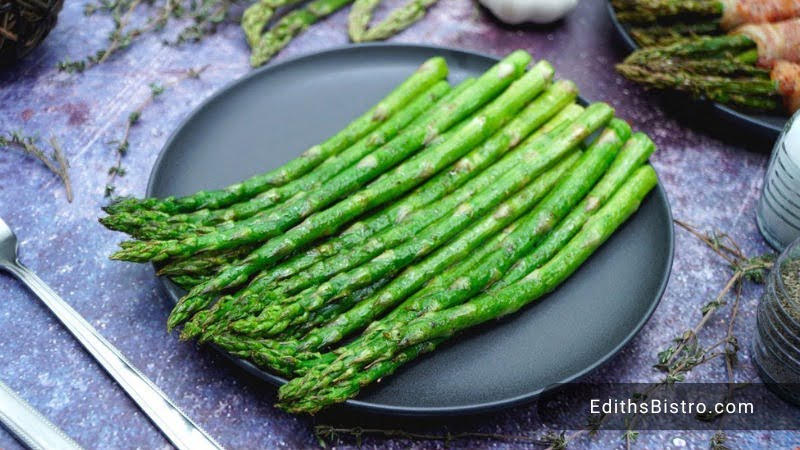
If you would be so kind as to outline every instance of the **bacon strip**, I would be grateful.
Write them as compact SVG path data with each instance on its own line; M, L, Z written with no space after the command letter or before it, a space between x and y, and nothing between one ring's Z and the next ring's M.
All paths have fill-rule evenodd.
M754 41L758 45L759 64L766 67L771 67L776 61L784 60L800 64L800 18L772 24L744 25L733 32L745 35Z
M721 0L723 7L723 14L721 24L724 29L729 30L745 24L772 23L794 18L800 17L800 0Z
M776 81L778 86L778 91L782 96L787 110L791 113L800 110L800 64L793 63L786 61L777 61L774 66L771 72L771 76L772 80Z

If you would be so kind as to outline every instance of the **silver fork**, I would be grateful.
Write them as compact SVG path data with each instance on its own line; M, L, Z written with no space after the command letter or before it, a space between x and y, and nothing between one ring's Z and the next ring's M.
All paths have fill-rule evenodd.
M17 237L0 217L0 269L4 269L28 286L108 373L138 405L169 440L179 449L185 450L210 449L218 450L223 448L181 411L158 387L131 364L126 358L37 276L20 262L17 254L18 244Z

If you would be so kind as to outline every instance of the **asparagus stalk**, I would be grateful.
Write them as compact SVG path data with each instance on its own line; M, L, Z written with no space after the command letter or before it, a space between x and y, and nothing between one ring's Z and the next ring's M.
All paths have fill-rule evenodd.
M312 370L302 377L292 380L279 390L280 406L288 411L313 413L330 404L341 402L357 394L361 385L353 386L353 379L359 376L363 367L374 367L369 364L390 360L404 349L427 342L445 339L465 329L512 313L552 291L574 272L629 217L634 213L647 194L657 183L657 177L649 165L640 169L585 226L553 259L518 282L491 294L485 294L458 306L426 314L391 333L376 334L363 352L343 351L333 363L322 373ZM345 386L354 388L342 391Z
M374 9L381 2L378 0L355 0L350 12L348 20L348 30L351 40L355 42L360 42L386 39L398 33L424 17L427 10L439 0L412 0L391 12L384 20L370 28L369 26Z
M291 6L300 2L300 0L260 0L247 8L242 12L241 23L241 27L250 46L253 47L257 44L258 40L267 24L271 19L274 13L278 8L286 6Z
M731 79L717 76L697 75L681 71L666 73L654 72L645 67L639 65L623 63L617 66L617 70L625 76L648 87L660 89L671 88L686 92L695 97L702 97L712 101L760 110L778 110L782 105L777 83L771 80L758 77L754 78Z
M192 258L175 260L165 265L158 270L158 275L166 276L195 275L206 275L215 273L221 267L245 256L251 252L254 248L245 246L234 249L217 252L209 252Z
M252 51L250 61L251 67L259 67L267 62L293 39L304 31L310 26L332 14L352 2L354 0L315 0L299 9L292 11L282 18L269 30L258 38L255 43L251 43Z
M149 227L141 229L137 237L151 239L164 236L168 239L184 238L190 233L198 233L198 228L216 225L223 222L239 221L267 211L273 206L301 193L320 189L324 183L365 157L385 143L392 139L403 129L411 124L425 123L430 116L424 113L434 106L438 100L447 96L450 89L446 81L441 81L390 118L375 130L341 153L334 158L329 158L313 171L294 181L278 187L272 188L247 201L233 205L225 209L203 210L188 214L175 215L166 220L150 223ZM455 92L460 92L467 88L474 80L465 81ZM214 231L205 230L204 234Z
M167 324L170 328L182 323L195 312L206 307L213 299L213 294L246 282L249 277L300 247L316 239L330 234L365 211L395 199L441 170L492 133L519 110L538 92L528 90L540 84L538 71L532 71L533 75L523 77L488 106L453 138L431 148L402 164L358 193L317 214L312 214L352 191L398 162L481 106L510 84L530 61L530 55L518 50L493 67L453 101L436 109L426 127L412 127L353 167L334 178L326 188L289 203L269 220L233 234L231 241L245 241L238 244L211 242L219 247L239 245L284 233L279 239L272 239L238 264L225 269L209 282L194 289L178 303ZM303 223L289 230L294 224L307 217Z
M652 60L675 59L700 59L704 58L715 59L723 59L727 57L731 57L756 48L755 41L744 35L725 35L727 36L711 37L694 40L682 41L671 45L660 47L650 47L636 51L627 58L625 62L645 62Z
M206 275L177 275L170 277L170 280L181 288L188 291L194 287L205 282L210 278Z
M723 9L723 2L719 0L617 0L612 1L618 20L625 23L645 23L658 22L663 20L681 17L706 18L718 19L722 17Z
M328 302L348 296L351 292L377 279L398 271L412 262L426 256L463 231L459 237L435 254L434 259L439 267L445 267L466 256L485 241L541 200L564 173L568 170L574 159L568 158L562 165L531 183L533 175L522 170L510 173L491 189L483 192L459 206L452 216L446 216L426 229L412 240L386 251L368 263L352 271L338 275L310 293L291 300L269 305L258 317L232 323L231 327L236 333L266 336L275 336L287 327L303 321L308 314L322 307ZM364 312L375 317L392 305L389 301L379 302L370 302L370 306L356 307L362 318ZM425 271L421 277L432 277L435 271ZM464 229L477 218L481 218L472 228ZM507 202L497 205L509 195L513 195ZM426 279L420 279L415 284L420 287ZM518 193L513 193L523 187Z
M338 236L256 277L243 294L234 298L228 297L216 303L208 314L198 315L193 320L203 320L202 329L216 322L227 322L241 319L261 311L268 300L263 293L274 288L276 282L296 275L328 257L338 254L349 248L359 247L376 234L393 227L400 227L413 217L419 215L418 211L466 183L485 168L493 163L509 148L504 139L493 139L474 150L401 201L395 203L364 221L357 222ZM533 114L537 110L545 117L549 116L548 105L555 105L552 109L561 111L534 134L536 139L577 118L584 109L574 104L561 108L567 103L573 101L577 93L574 83L559 81L533 102L504 130L511 131L509 144L514 147L532 131L532 126L539 122ZM493 170L493 174L486 177L488 183L502 175L503 171ZM461 191L470 197L474 191L470 190ZM485 188L481 185L473 185L478 191ZM458 202L464 201L467 197L461 197ZM517 124L525 127L517 129ZM207 333L215 334L213 329Z
M313 146L307 150L298 158L275 170L252 177L245 181L217 191L202 191L186 197L171 197L164 199L128 199L113 203L104 209L109 215L125 211L145 210L150 209L171 214L207 208L219 208L233 204L258 194L274 186L285 184L311 171L326 159L346 149L370 132L422 93L438 82L446 78L448 71L445 60L440 57L434 57L423 63L417 71L397 87L376 105L341 131L321 144Z
M770 74L769 70L754 66L752 63L746 63L735 60L702 59L700 60L684 60L680 61L672 60L650 60L640 66L646 66L649 71L663 74L684 72L688 74L699 75L717 76L727 78L750 78L766 80L770 80Z
M681 23L665 25L653 25L642 27L634 27L630 29L630 34L639 45L643 47L662 46L674 44L687 39L695 39L722 34L722 31L719 20L696 23Z

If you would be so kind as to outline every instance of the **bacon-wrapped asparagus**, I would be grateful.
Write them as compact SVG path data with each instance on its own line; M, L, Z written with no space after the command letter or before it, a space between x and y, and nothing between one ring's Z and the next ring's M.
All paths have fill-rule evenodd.
M659 47L652 47L636 51L617 67L624 76L650 87L661 89L672 88L687 92L693 95L726 104L758 110L779 110L782 104L788 112L792 113L800 107L800 18L772 24L744 25L728 36L703 38Z
M674 20L707 22L718 20L723 30L730 30L745 24L752 24L777 22L800 16L800 1L796 0L615 0L612 2L620 21L629 23L644 24Z

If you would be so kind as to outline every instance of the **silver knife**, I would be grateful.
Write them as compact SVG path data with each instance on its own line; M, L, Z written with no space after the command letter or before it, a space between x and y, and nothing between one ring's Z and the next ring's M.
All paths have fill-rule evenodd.
M174 446L181 450L219 450L223 448L187 416L151 381L137 369L108 341L37 276L20 262L17 255L18 242L14 233L0 217L0 269L4 269L26 284L40 299L108 373L138 405Z
M0 380L0 421L19 441L32 450L47 450L51 449L68 450L83 450L80 446L55 425L21 398Z

